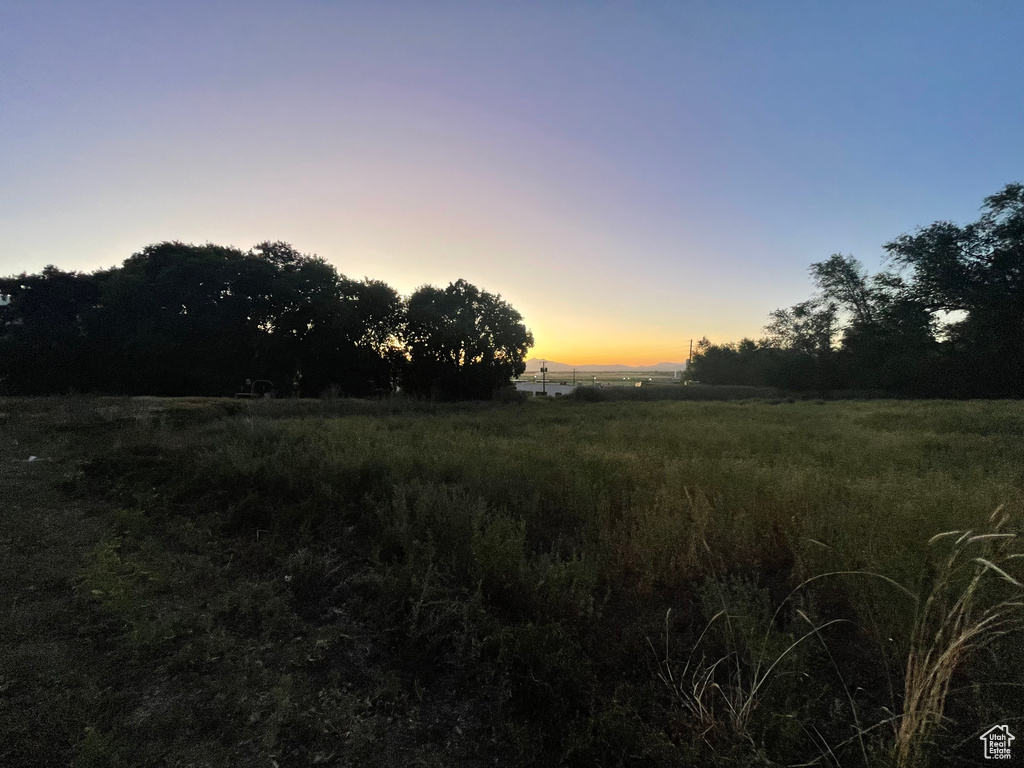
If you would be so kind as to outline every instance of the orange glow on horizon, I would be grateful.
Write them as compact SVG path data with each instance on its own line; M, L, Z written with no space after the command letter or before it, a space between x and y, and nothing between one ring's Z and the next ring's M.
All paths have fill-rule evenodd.
M620 353L613 351L601 354L584 355L575 353L571 350L567 350L563 353L556 350L550 354L534 354L532 350L527 358L535 358L547 360L573 366L598 365L623 365L636 367L667 362L682 363L686 360L687 352L672 354L667 353L662 355L652 354L637 355L635 350L628 352L624 351Z
M643 366L666 362L682 363L688 359L691 339L695 350L699 340L706 335L713 344L735 342L745 337L760 338L760 329L752 332L749 328L737 327L733 331L733 324L718 322L713 332L702 333L698 330L684 336L675 329L667 332L652 325L635 331L626 327L592 327L584 334L580 328L562 329L552 332L548 327L532 329L537 343L527 354L527 358L538 358L573 366L594 365L616 365Z
M601 364L639 366L667 362L682 362L687 358L689 341L666 341L656 338L638 340L632 343L619 338L603 338L599 336L576 341L558 340L562 343L543 343L530 350L527 357L550 360L569 365L594 365Z

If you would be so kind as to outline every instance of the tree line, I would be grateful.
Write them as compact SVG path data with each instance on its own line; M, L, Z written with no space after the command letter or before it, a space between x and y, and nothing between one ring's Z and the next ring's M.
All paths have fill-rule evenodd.
M885 243L883 269L871 275L855 257L836 254L809 267L816 291L806 302L771 312L762 339L715 345L702 338L693 357L692 377L704 383L764 385L799 391L876 390L903 396L944 397L1024 397L1024 185L1016 183L985 199L979 220L962 226L943 220Z
M0 393L15 395L59 394L70 391L133 395L223 395L237 392L245 379L270 379L280 395L318 396L328 391L352 397L386 394L399 387L413 394L448 399L485 398L523 372L526 353L534 342L519 313L500 298L459 279L443 289L425 285L406 298L382 281L348 279L322 258L302 254L284 242L264 242L247 251L231 247L164 242L146 247L115 268L88 273L67 272L50 265L41 272L0 278L0 319Z

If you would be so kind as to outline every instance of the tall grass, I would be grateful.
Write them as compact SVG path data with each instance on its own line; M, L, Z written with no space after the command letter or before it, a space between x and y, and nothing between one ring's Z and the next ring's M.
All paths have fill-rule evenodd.
M952 541L949 553L941 558L916 612L905 672L902 715L895 741L895 762L898 768L914 768L922 763L930 736L942 722L951 682L967 656L1012 631L1021 629L1024 605L1024 585L1008 572L1024 554L1013 551L1018 535L1005 530L1010 518L1000 506L993 514L982 532L955 530L936 534L928 543L932 546Z
M537 734L552 760L581 760L604 749L658 755L669 737L683 759L866 762L884 753L900 768L919 765L945 746L944 727L961 734L966 726L944 720L955 674L968 674L967 655L1013 628L1019 600L1010 520L1024 505L1017 446L1024 431L1024 406L1009 402L534 402L462 406L337 400L216 406L204 416L172 418L173 404L124 430L121 447L93 468L144 500L155 485L168 509L208 511L224 536L267 535L295 545L287 558L295 596L311 619L331 610L347 559L338 554L356 540L380 583L381 616L394 621L424 664L454 650L490 665L506 693L509 714ZM922 583L915 614L848 579L823 577L836 571L870 572L904 584ZM878 669L905 664L902 686L893 695ZM651 636L664 632L664 649L653 654ZM336 548L318 556L310 541ZM946 543L953 547L936 565L935 554ZM879 723L895 722L887 742Z

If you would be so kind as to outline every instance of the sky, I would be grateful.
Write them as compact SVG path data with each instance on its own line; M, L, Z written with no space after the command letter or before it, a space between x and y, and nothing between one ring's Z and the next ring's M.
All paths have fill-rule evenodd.
M47 264L81 272L110 267L152 243L170 240L248 247L276 239L332 262L344 275L384 280L406 295L425 283L442 286L461 278L502 297L522 313L537 342L530 354L572 364L684 361L690 338L723 342L759 336L769 311L810 297L809 265L834 253L852 254L873 270L880 268L884 242L937 220L973 221L985 197L1024 177L1024 7L1019 0L692 2L371 2L285 1L68 2L0 0L0 275L39 271Z

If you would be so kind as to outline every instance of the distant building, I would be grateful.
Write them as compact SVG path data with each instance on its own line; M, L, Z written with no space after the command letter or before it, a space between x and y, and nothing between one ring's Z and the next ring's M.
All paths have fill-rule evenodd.
M561 396L570 394L576 389L575 385L547 383L545 387L541 382L516 380L513 383L517 391L531 393L535 395L544 395L546 389L546 396Z

